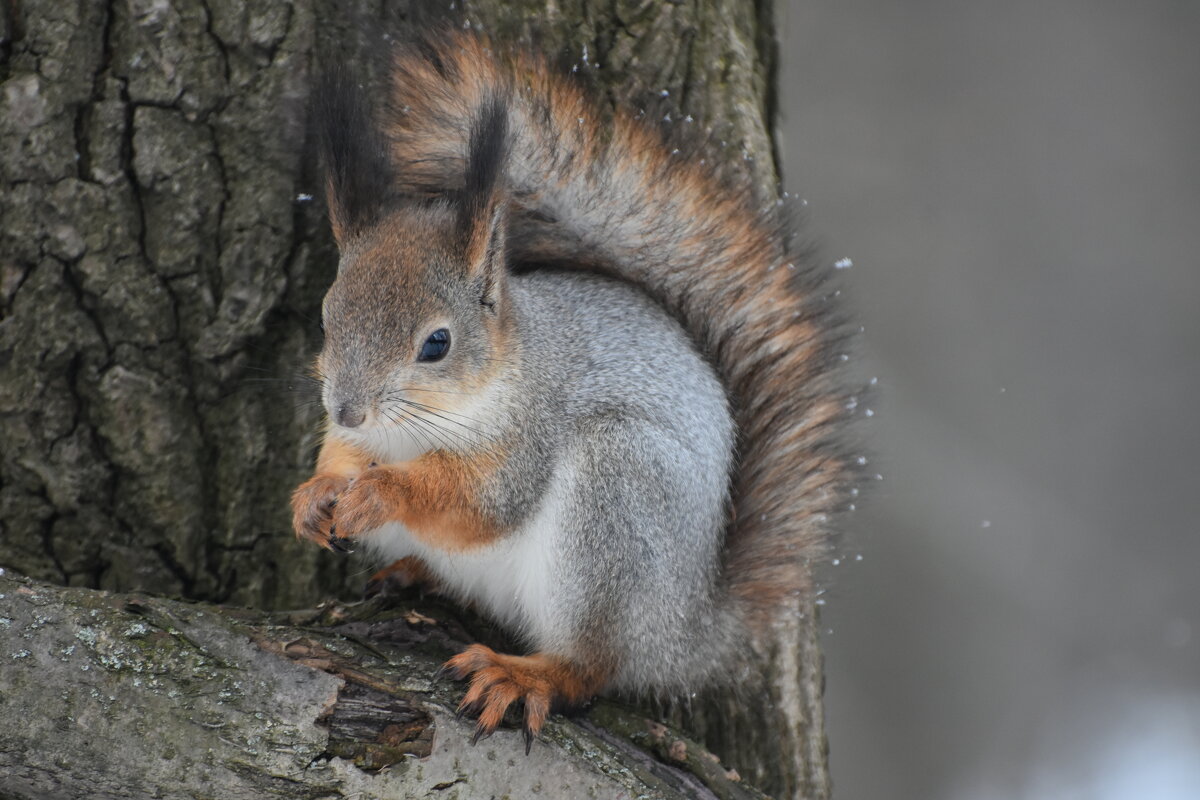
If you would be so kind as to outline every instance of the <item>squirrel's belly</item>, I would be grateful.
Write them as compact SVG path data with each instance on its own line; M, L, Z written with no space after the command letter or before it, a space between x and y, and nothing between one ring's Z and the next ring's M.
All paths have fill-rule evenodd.
M440 580L449 592L464 601L474 604L484 614L525 639L538 650L562 651L570 646L570 636L564 625L565 617L560 608L561 597L557 589L561 581L561 573L557 568L561 551L560 521L563 508L563 477L554 478L538 509L521 527L492 544L464 551L452 552L433 547L421 541L398 523L386 525L369 537L372 547L389 561L409 556L419 557Z

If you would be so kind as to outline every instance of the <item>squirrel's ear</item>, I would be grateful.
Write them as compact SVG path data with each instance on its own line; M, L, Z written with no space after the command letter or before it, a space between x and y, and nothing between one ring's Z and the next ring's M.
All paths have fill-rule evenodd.
M340 248L350 236L376 222L394 185L392 170L384 138L372 115L363 89L353 77L343 70L336 69L325 74L319 81L314 91L312 107L325 174L326 199L333 233Z
M507 202L503 182L507 145L507 110L502 98L494 96L485 101L473 124L469 146L465 179L458 210L461 239L465 244L465 259L471 274L481 281L481 304L494 309L505 267L505 239Z

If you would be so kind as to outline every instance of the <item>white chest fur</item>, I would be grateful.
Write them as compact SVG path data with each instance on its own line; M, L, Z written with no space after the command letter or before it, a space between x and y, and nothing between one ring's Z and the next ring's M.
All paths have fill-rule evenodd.
M419 557L443 583L449 592L461 600L476 604L484 614L525 639L536 649L562 649L570 644L563 640L566 619L558 605L562 573L559 569L561 542L560 532L567 477L561 469L546 493L538 510L524 525L491 545L458 552L444 550L422 542L399 524L389 524L367 537L373 550L388 561L410 556Z

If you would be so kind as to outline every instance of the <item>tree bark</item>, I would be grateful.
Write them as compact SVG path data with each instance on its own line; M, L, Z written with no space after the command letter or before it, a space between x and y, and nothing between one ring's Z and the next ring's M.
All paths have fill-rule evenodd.
M755 172L767 203L778 190L773 146L775 49L770 2L551 2L389 3L378 0L5 0L0 18L0 563L39 579L76 587L167 595L266 609L301 607L327 595L351 596L365 568L296 542L288 529L287 494L310 472L321 410L304 369L320 343L316 311L337 264L317 195L315 169L303 119L315 61L357 60L371 48L367 31L394 30L438 14L507 39L533 42L590 70L612 101L652 110L671 104L727 144L728 158ZM714 693L665 711L776 796L827 797L820 668L812 606L807 600L781 629L766 681L749 680L738 695ZM276 694L260 698L266 714L279 709ZM30 743L47 731L29 725ZM332 685L311 679L314 694Z

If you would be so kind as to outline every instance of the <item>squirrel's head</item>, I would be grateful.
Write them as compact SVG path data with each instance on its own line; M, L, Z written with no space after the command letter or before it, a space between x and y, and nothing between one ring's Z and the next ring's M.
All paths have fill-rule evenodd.
M381 136L373 125L360 92L342 85L337 97L321 98L327 106L322 141L326 165L326 193L332 227L340 254L338 275L324 299L321 318L326 341L317 362L328 418L346 434L410 443L408 448L431 449L463 443L481 423L461 410L483 400L507 363L508 308L505 273L505 197L502 181L507 113L500 101L485 103L471 130L463 187L424 197L401 196Z

